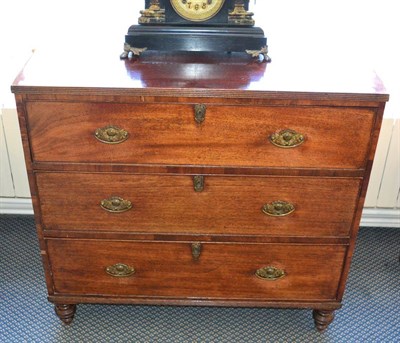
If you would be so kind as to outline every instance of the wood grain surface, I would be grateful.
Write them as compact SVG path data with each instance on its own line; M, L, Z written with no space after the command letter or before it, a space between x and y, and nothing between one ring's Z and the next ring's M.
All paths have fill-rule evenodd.
M49 102L30 102L27 106L33 157L34 161L98 163L152 164L279 167L292 168L318 168L359 169L365 167L370 138L376 113L370 108L345 107L267 106L207 106L206 117L202 125L194 121L194 104L136 104ZM271 135L285 129L291 129L306 136L305 142L298 147L287 149L277 147L268 140ZM110 145L99 142L94 136L95 130L112 124L129 132L129 138L123 143Z
M194 192L192 176L104 174L50 173L38 173L36 177L40 195L43 224L46 229L59 230L79 230L168 233L263 235L296 236L349 236L361 180L356 178L246 177L221 177L205 176L205 186L202 192ZM284 217L274 217L264 214L261 210L263 205L278 200L288 201L295 206L295 211ZM111 213L100 208L100 201L116 195L132 202L133 208L125 213Z
M215 298L279 300L335 300L344 255L346 248L342 246L276 245L256 244L203 244L200 257L197 261L192 258L190 243L149 242L143 243L79 240L47 240L49 258L53 268L54 291L59 294L115 295L137 297L146 296L151 297L156 296L211 299ZM287 276L274 281L262 280L255 275L256 270L270 265L284 270ZM123 263L134 268L135 272L131 277L117 278L107 274L104 268L117 263Z

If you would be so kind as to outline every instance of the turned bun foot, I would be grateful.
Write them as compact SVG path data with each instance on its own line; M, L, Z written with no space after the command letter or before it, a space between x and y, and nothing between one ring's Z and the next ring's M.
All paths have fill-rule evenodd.
M76 311L76 305L74 304L56 304L55 307L55 311L57 315L61 320L64 323L68 325L72 322L74 316Z
M332 310L314 310L313 312L313 316L315 324L316 327L319 332L323 332L333 320L334 318L334 311Z

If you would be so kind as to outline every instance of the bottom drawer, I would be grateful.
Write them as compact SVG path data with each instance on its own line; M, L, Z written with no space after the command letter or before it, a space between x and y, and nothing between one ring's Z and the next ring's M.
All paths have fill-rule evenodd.
M53 274L54 290L57 294L154 297L214 299L313 300L335 300L346 249L346 246L332 245L261 244L217 243L203 243L198 250L191 243L159 242L96 241L87 240L49 239L47 243L49 258ZM131 275L122 277L109 274L126 273Z

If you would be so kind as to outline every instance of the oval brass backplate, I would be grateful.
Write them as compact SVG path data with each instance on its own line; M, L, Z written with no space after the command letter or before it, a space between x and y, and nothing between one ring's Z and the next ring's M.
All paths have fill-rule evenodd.
M119 263L106 267L106 273L114 277L128 277L134 274L135 273L135 269L134 268L122 263Z
M105 127L96 129L94 135L96 139L103 143L110 144L118 144L123 142L128 139L129 135L127 131L116 126L110 125Z
M270 203L264 204L262 208L262 212L270 216L279 217L287 216L288 215L295 211L295 209L294 205L288 202L280 200L278 200Z
M113 196L106 199L103 199L100 204L101 208L109 212L116 213L121 213L129 210L133 207L132 203L128 200L124 200L123 198L117 196Z
M255 274L257 277L263 280L270 281L274 281L279 279L285 276L286 274L284 270L282 269L277 268L273 266L267 266L257 270Z
M269 137L270 142L274 145L281 148L293 148L298 146L304 143L306 137L302 134L290 129L285 129L278 132L271 134Z

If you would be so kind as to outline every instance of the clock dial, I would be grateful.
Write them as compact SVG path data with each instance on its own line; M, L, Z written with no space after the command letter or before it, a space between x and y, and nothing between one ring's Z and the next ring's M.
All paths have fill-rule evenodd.
M218 13L224 4L225 0L170 0L171 3L176 12L182 17L190 21L195 21L199 22L208 20Z

